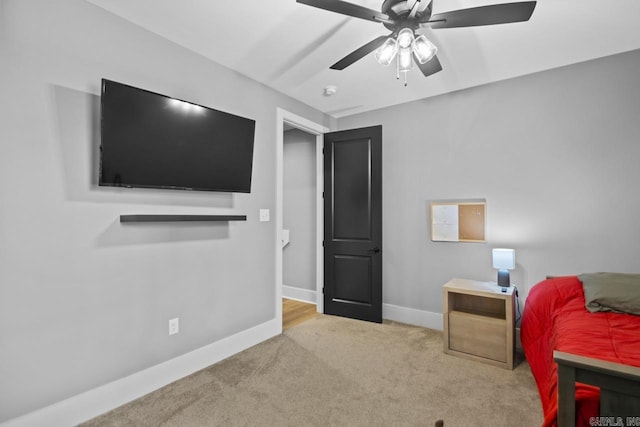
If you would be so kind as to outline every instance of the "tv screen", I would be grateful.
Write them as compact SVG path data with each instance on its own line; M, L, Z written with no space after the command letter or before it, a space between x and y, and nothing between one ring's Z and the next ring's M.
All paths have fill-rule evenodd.
M251 185L255 121L102 78L101 105L101 136L99 185L106 186L236 192L250 193Z

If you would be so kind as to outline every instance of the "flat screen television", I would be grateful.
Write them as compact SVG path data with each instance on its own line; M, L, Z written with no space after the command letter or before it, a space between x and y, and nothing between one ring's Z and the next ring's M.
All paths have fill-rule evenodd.
M106 79L102 79L101 102L101 136L99 186L193 190L249 193L251 189L255 121L250 119L194 104Z

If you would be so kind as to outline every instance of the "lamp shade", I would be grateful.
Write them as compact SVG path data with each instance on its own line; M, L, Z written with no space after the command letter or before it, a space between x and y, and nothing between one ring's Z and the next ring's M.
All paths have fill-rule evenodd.
M512 249L498 248L492 249L493 267L502 270L513 270L515 267L515 251Z

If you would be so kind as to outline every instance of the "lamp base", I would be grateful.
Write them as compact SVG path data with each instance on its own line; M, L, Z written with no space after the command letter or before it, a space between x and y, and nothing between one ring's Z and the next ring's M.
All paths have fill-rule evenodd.
M509 287L510 285L510 278L509 271L507 270L499 270L498 273L498 277L497 282L498 286L503 287Z

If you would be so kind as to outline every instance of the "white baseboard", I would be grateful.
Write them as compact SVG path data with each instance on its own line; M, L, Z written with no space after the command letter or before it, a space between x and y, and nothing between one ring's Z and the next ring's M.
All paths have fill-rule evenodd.
M443 331L443 317L441 313L437 313L389 304L383 304L383 318L386 319L408 324L425 327L431 329Z
M204 368L279 334L282 326L278 318L266 322L183 355L123 378L88 391L65 400L5 422L0 424L3 427L37 427L41 426L58 427L66 427L86 421Z
M282 292L283 298L291 299L309 303L314 304L317 302L316 295L316 291L299 288L283 285L282 288Z

